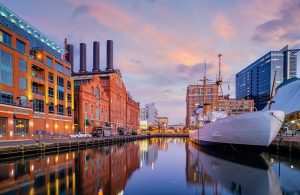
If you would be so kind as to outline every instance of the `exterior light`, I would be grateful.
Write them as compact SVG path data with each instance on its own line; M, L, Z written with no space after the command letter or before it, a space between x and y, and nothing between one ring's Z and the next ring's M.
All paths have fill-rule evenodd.
M59 128L58 127L57 123L56 125L55 123L55 129Z
M48 156L47 159L47 164L49 164L50 160Z
M293 120L290 122L293 124L296 122Z
M11 176L14 176L14 169L12 169L11 172Z
M42 59L42 54L40 53L38 53L37 56L38 59Z
M68 160L69 156L67 152L66 156L66 160Z
M293 165L290 166L293 170L294 166Z
M30 121L30 126L33 126L34 125L33 121Z
M31 171L34 171L34 165L31 165Z
M49 128L49 124L47 122L46 127L47 128Z

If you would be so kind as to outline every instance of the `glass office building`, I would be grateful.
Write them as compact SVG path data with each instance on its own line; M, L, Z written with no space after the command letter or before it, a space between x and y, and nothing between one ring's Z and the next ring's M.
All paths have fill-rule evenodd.
M286 46L279 51L271 51L266 54L244 69L236 74L236 99L254 99L255 107L259 110L263 109L267 104L269 100L273 82L275 71L276 69L275 88L281 83L285 80L297 76L297 57L296 53L300 50L296 49L288 49L288 46Z

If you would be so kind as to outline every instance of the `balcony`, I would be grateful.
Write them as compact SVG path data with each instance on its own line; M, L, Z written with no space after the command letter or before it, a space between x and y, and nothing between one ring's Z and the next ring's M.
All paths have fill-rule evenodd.
M31 76L34 78L38 78L37 79L45 81L45 77L42 75L36 74Z
M1 98L0 96L0 104L2 104L14 106L28 108L32 108L32 106L30 106L30 102L27 100L22 100L21 102L20 98L18 102L16 102L11 99Z
M32 89L32 93L38 95L44 96L46 94L44 92L34 89Z

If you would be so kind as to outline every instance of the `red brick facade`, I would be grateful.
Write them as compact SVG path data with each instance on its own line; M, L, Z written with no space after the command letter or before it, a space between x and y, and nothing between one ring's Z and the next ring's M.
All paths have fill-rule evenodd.
M135 130L139 127L139 103L133 100L127 91L120 72L119 70L114 70L116 71L102 72L97 74L89 73L75 73L73 76L75 80L75 114L75 129L83 132L90 133L92 132L93 127L102 126L109 124L112 128L113 134L117 134L118 128L123 128L130 131ZM84 119L88 119L90 126L84 124ZM95 94L95 89L99 89L100 95ZM99 107L99 114L97 110Z

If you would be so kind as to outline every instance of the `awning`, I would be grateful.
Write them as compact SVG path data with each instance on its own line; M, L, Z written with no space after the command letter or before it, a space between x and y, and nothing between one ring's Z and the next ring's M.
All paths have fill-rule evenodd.
M88 119L86 119L85 124L87 126L91 126L91 125Z
M32 119L32 115L25 115L17 114L13 114L13 118L26 119Z

